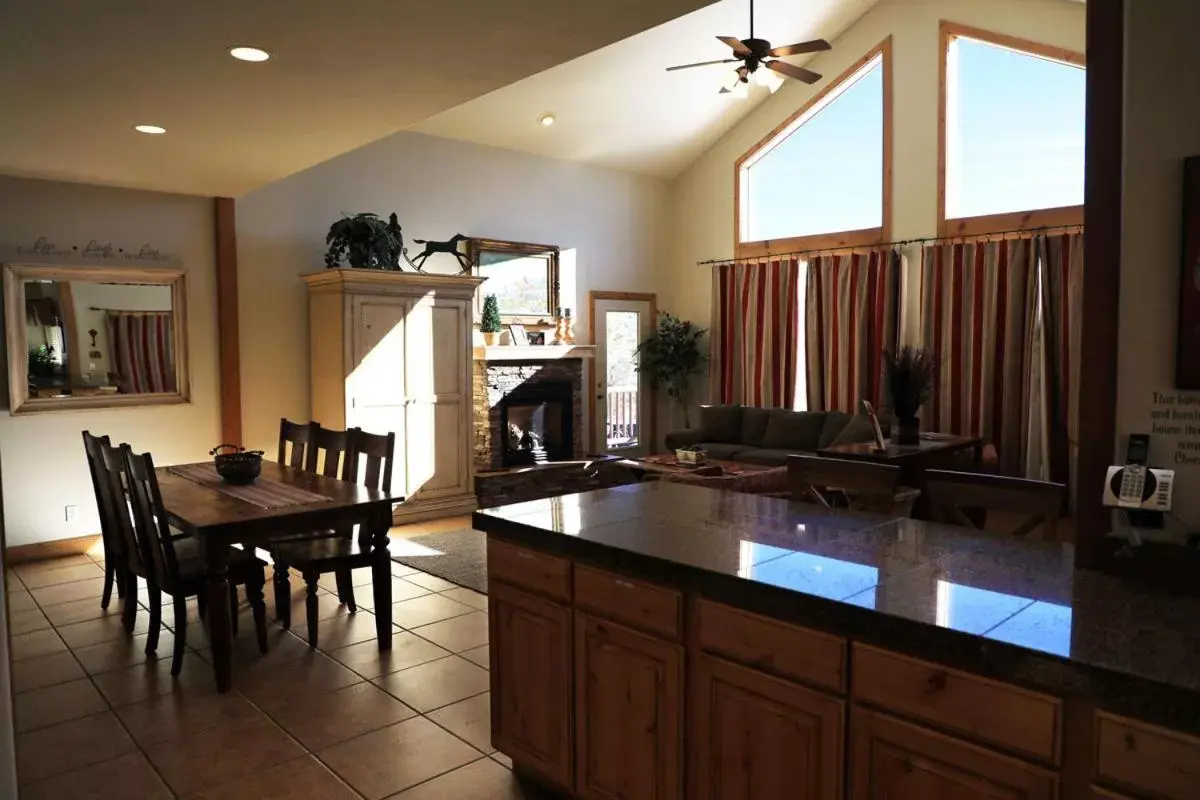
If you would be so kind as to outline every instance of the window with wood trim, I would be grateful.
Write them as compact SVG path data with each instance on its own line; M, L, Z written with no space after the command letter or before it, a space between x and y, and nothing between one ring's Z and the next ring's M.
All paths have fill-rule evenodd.
M891 178L891 43L890 36L831 83L735 162L736 256L753 257L802 249L868 245L887 241L890 224Z
M972 235L1050 226L1082 224L1083 216L1086 59L1079 53L943 21L941 28L941 72L939 84L939 173L938 222L940 235Z

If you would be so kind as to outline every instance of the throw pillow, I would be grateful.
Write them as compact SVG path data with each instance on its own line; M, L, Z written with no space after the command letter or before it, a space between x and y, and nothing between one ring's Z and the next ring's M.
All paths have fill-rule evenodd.
M700 428L703 433L701 441L720 443L739 443L741 432L743 408L739 405L702 405L700 411Z
M762 440L761 447L768 449L814 452L818 447L825 420L825 414L821 412L806 412L778 411L771 416Z
M739 442L748 446L756 448L761 446L770 419L777 413L781 413L781 409L750 407L743 408L741 432Z
M823 449L832 445L845 427L851 421L851 415L838 411L830 411L826 412L824 425L821 432L819 440L818 449Z

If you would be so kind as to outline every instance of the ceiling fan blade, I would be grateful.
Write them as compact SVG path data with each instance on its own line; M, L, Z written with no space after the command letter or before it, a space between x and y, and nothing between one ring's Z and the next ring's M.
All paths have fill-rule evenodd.
M729 36L717 36L716 38L732 48L735 54L741 57L751 54L751 50L744 45L740 40L735 37Z
M830 50L831 46L828 42L821 39L785 46L777 47L770 50L767 55L774 57L797 55Z
M668 67L665 71L674 71L696 67L737 62L742 59L731 58L729 59L722 59Z
M765 62L766 67L780 74L811 84L821 80L822 76L820 74L804 68L780 61Z

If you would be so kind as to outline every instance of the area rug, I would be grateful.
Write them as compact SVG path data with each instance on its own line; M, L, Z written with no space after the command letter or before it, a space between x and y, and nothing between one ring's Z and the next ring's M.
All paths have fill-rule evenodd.
M393 538L389 545L393 561L417 569L461 586L487 594L486 533L467 528L460 530L440 532L405 538Z

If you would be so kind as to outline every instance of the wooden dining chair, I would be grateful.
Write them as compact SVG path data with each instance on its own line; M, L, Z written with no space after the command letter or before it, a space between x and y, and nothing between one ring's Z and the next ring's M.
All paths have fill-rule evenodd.
M1024 519L1016 528L1003 532L1013 536L1026 536L1041 526L1046 541L1056 541L1058 520L1062 513L1065 495L1065 485L1057 483L996 475L938 470L929 470L925 472L927 497L937 520L984 530L987 515L971 514L971 510L980 509L986 512L1004 512Z
M312 423L297 423L281 417L278 444L277 463L299 469L305 469L307 462L307 451Z
M175 535L169 527L167 512L162 500L152 457L149 453L135 454L128 444L122 444L120 450L130 497L136 535L146 567L151 621L147 645L147 654L156 651L161 623L161 601L163 592L172 597L175 623L172 675L179 675L186 645L187 623L186 599L191 596L202 597L207 590L207 569L195 540L183 534ZM244 583L253 615L260 652L267 653L267 632L263 590L265 582L264 563L245 551L235 549L230 551L228 580L233 587ZM231 617L236 617L237 604L231 604Z
M306 583L306 609L309 645L316 648L318 640L318 613L317 588L320 575L332 572L337 574L340 595L344 584L348 599L342 598L353 611L353 590L350 576L353 569L372 565L375 557L372 553L369 533L360 527L358 531L345 530L315 538L285 540L271 546L271 553L275 563L275 586L277 610L285 627L290 627L290 586L288 580L288 568L296 568ZM396 434L376 435L353 428L348 431L350 449L342 463L341 479L362 484L368 488L388 490L391 486ZM390 575L385 590L390 604Z
M114 584L119 598L125 598L126 576L127 569L114 519L115 512L106 489L102 487L101 445L111 446L109 436L96 436L85 430L82 435L100 521L102 543L105 561L105 574L100 606L106 610L109 606Z
M113 578L122 581L125 600L122 612L122 619L125 629L131 632L135 625L138 606L138 578L146 580L149 574L130 514L123 458L118 447L112 446L107 436L93 439L89 444L95 455L98 500L104 516L108 517L108 530L112 536L114 559L118 566Z
M817 503L830 508L829 495L836 493L843 494L851 510L893 513L900 507L907 516L919 491L899 485L902 473L899 466L870 462L791 454L788 458L788 479L793 499Z

